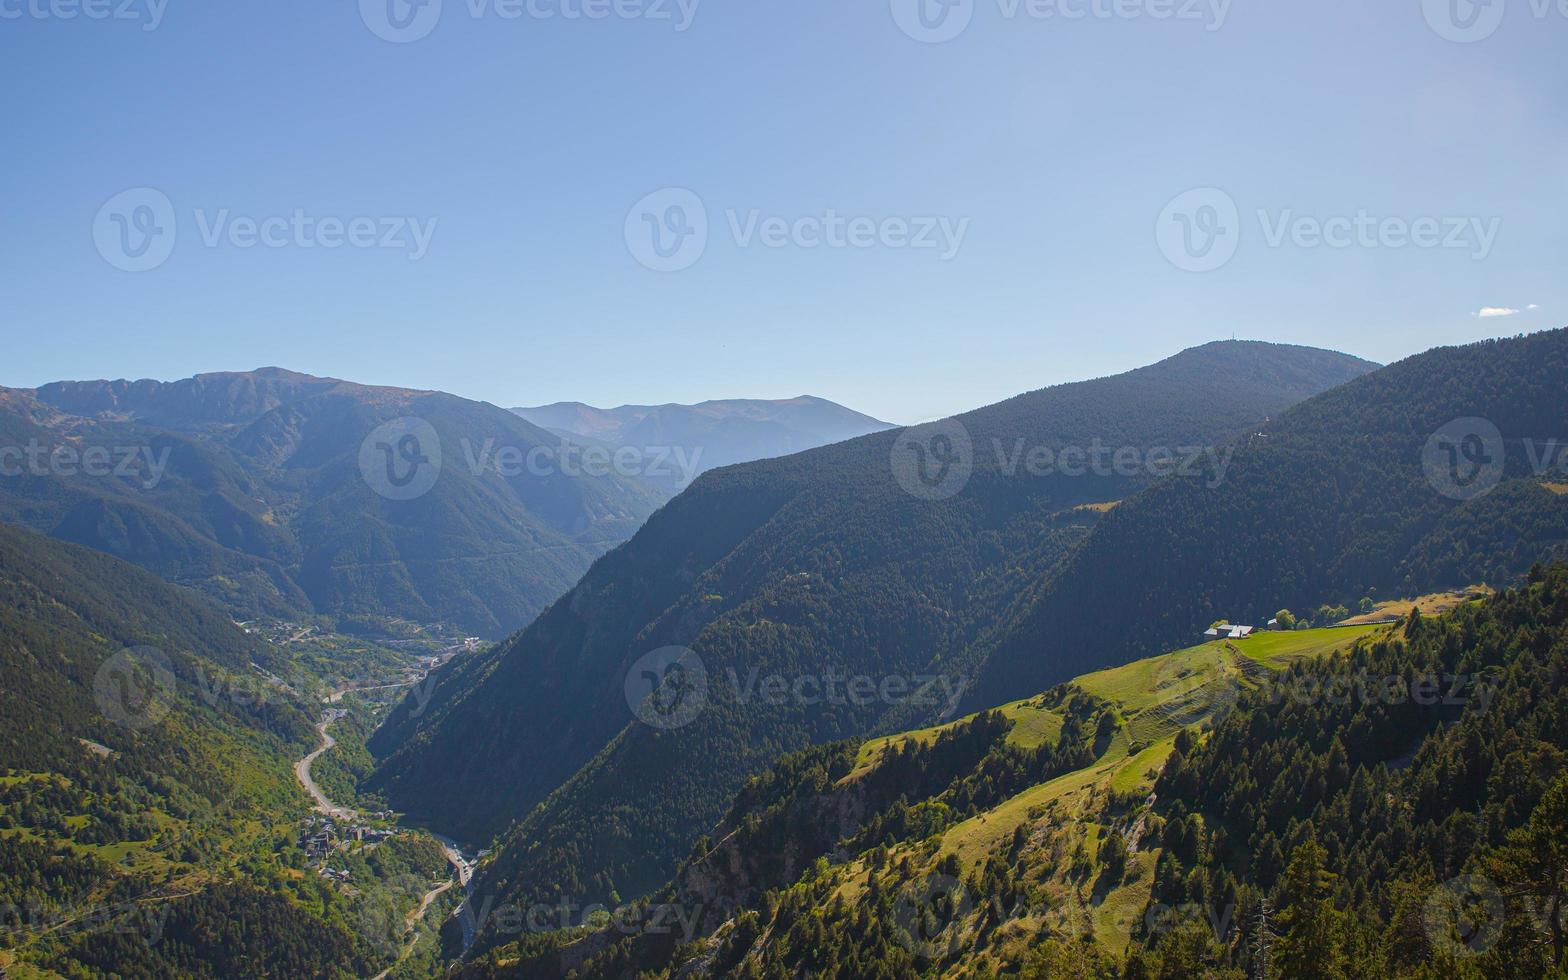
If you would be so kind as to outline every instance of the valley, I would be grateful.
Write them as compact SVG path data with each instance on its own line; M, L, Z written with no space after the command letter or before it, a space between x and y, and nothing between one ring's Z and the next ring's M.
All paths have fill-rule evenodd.
M880 0L807 4L644 0L375 0L277 5L121 0L0 0L6 177L0 261L0 980L1568 980L1568 195L1568 0L1299 4L1218 0Z
M122 961L155 976L187 961L220 976L286 960L309 976L578 978L1148 976L1258 968L1257 943L1292 940L1288 880L1310 861L1338 860L1333 904L1377 923L1416 897L1366 850L1397 827L1400 874L1433 874L1425 895L1468 868L1513 875L1495 857L1547 804L1568 734L1558 731L1559 653L1568 511L1540 474L1505 463L1495 492L1464 501L1432 493L1409 420L1483 410L1540 420L1568 410L1549 378L1568 354L1561 331L1379 367L1325 352L1242 343L1209 345L1128 375L1036 392L951 420L936 438L970 440L963 487L952 495L927 496L899 470L898 456L923 429L888 432L703 473L526 627L494 645L446 617L280 610L244 617L201 581L167 582L110 556L23 530L0 528L0 586L9 589L3 648L24 700L0 698L12 735L0 777L0 837L8 843L9 975L74 978ZM270 925L241 941L215 942L209 917L244 908ZM1193 474L1127 463L1161 456L1160 446L1199 446ZM1492 774L1435 789L1430 780L1457 754ZM1382 943L1336 918L1328 956ZM1487 814L1483 847L1453 843L1476 808ZM162 393L134 410L167 424ZM1514 376L1507 388L1465 384L1464 378ZM1371 786L1406 809L1367 805ZM155 909L158 942L136 928ZM1391 969L1407 952L1379 946Z

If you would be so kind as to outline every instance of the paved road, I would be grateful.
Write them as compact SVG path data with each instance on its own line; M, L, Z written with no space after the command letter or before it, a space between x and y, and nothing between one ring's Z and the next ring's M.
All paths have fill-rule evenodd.
M443 847L449 862L457 872L459 881L465 892L464 900L455 913L461 924L463 932L463 952L467 951L474 941L477 929L474 913L471 904L475 863L466 857L456 843L448 838L432 834Z
M311 776L310 769L315 760L336 745L335 741L327 731L329 726L344 715L344 711L333 709L325 712L323 720L315 727L322 740L319 747L295 764L295 773L299 782L316 803L316 811L340 820L351 821L357 818L357 811L336 804L326 797Z

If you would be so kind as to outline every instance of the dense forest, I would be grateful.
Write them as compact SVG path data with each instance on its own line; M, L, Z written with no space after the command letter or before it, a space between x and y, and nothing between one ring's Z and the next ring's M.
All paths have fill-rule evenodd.
M986 658L965 705L974 710L1020 697L1082 671L1170 648L1220 618L1261 625L1278 609L1357 603L1363 596L1408 596L1485 581L1507 584L1539 560L1568 555L1568 498L1544 485L1562 477L1568 458L1559 458L1561 423L1568 415L1568 329L1423 353L1302 403L1240 442L1222 480L1167 480L1109 513L1074 556L1019 606L1019 615ZM1476 417L1494 423L1504 438L1497 490L1466 501L1443 494L1429 480L1423 464L1431 436L1453 421ZM1124 605L1128 594L1139 597L1136 610Z

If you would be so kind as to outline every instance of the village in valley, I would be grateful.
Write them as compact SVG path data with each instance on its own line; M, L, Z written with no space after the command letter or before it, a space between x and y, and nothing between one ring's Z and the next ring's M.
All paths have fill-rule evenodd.
M300 845L306 856L308 866L316 870L320 876L329 880L345 883L350 880L350 872L345 869L329 868L329 861L333 854L351 843L364 844L369 849L395 836L399 832L394 829L354 820L342 820L326 814L315 813L302 820ZM366 819L383 823L394 821L397 816L389 810L364 815Z

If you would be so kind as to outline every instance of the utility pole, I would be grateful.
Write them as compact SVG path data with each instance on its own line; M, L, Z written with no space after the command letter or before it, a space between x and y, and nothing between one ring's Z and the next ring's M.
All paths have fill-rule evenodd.
M1266 899L1260 903L1254 942L1255 980L1271 980L1270 959L1272 946L1275 939L1268 922L1273 910Z

